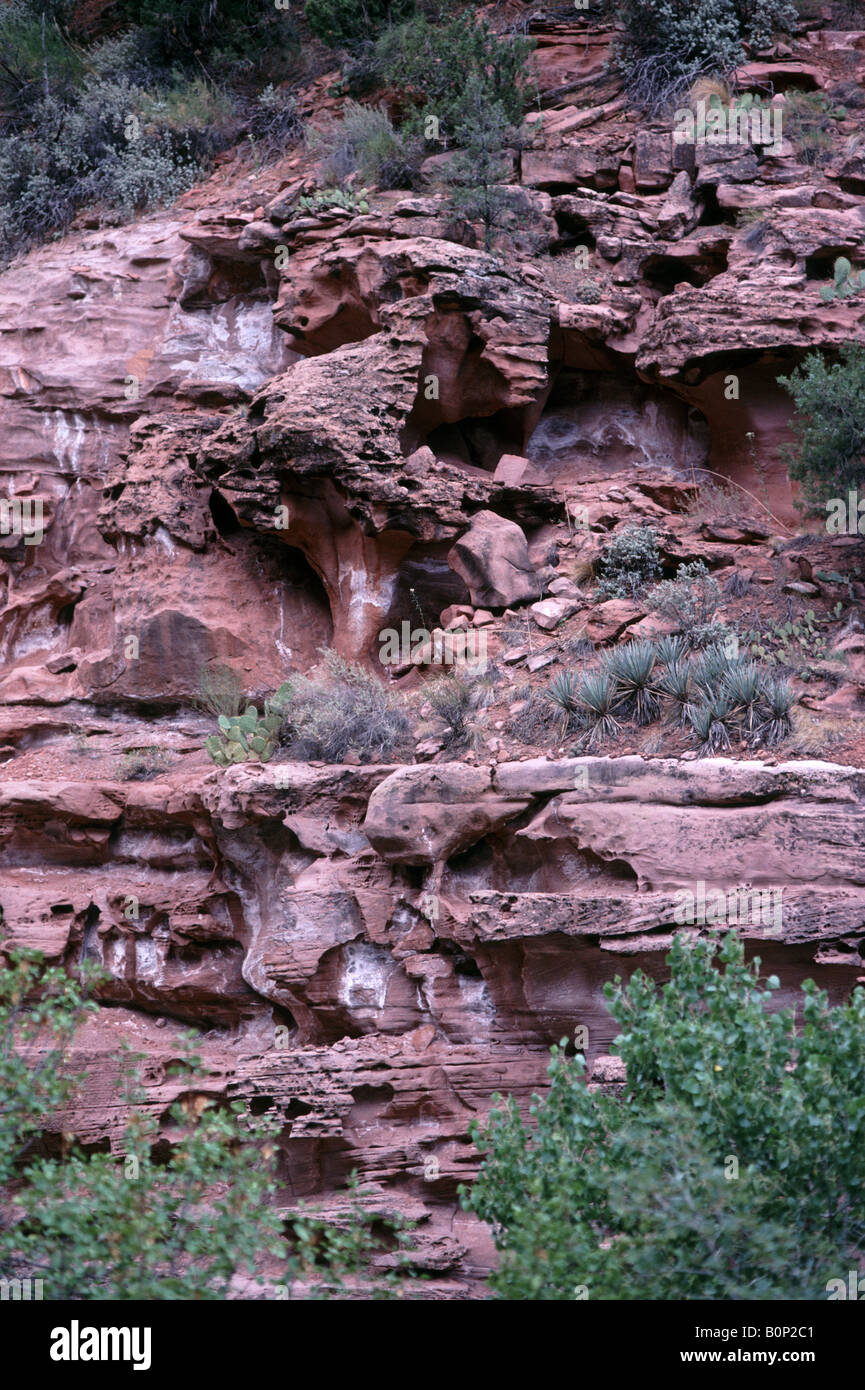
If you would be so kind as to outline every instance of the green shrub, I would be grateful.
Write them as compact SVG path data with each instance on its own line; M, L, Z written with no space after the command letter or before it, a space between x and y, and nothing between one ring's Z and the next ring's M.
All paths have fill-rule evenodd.
M598 594L606 598L632 598L641 594L644 588L662 572L655 533L650 526L631 525L618 532L604 550L598 561L597 570L599 575Z
M418 181L420 166L425 154L422 139L397 131L384 106L366 106L350 100L345 102L341 121L324 130L313 132L309 138L310 149L322 157L321 178L329 184L340 185L356 171L364 181L384 189L415 187Z
M282 739L292 757L323 760L330 763L341 762L350 750L366 761L406 757L412 745L412 726L398 698L360 665L346 661L331 650L325 653L325 676L320 679L299 678L283 724Z
M18 952L0 975L0 1028L5 1043L0 1053L0 1191L5 1215L0 1227L0 1264L6 1277L43 1276L48 1299L62 1300L81 1298L137 1300L225 1299L234 1276L242 1270L254 1273L260 1253L281 1253L279 1216L272 1208L274 1150L255 1145L260 1127L240 1101L221 1108L209 1102L206 1083L196 1057L181 1063L190 1073L186 1101L170 1107L170 1156L161 1155L167 1133L158 1116L133 1110L109 1153L87 1153L66 1137L59 1160L31 1143L75 1097L77 1084L64 1059L76 1025L96 1008L77 982L55 969L45 970L37 954ZM86 966L81 977L86 989L103 978ZM138 1079L135 1073L117 1082L134 1091Z
M791 479L801 484L803 504L821 510L829 497L846 498L849 489L862 486L865 477L865 345L851 343L842 347L839 360L830 365L820 353L812 353L787 377L779 377L779 383L794 399L794 413L791 423L795 441L793 447L782 447L781 454L787 465Z
M139 28L153 61L165 69L176 67L200 69L202 58L213 68L215 59L258 59L271 48L297 42L291 11L277 10L272 0L116 0L117 14Z
M453 144L458 128L471 121L479 85L486 107L500 107L505 123L518 126L534 91L526 63L535 41L514 35L497 36L486 21L467 9L432 22L420 14L405 24L384 33L377 43L377 60L384 80L421 97L423 103L408 121L410 130L429 136L428 116L438 122L440 137Z
M51 94L61 97L72 91L82 78L85 69L83 55L67 41L65 28L72 6L64 0L7 0L0 8L0 102L4 132L25 127L34 106Z
M472 1123L471 1134L485 1161L472 1191L461 1189L462 1205L490 1224L500 1259L489 1282L496 1297L513 1300L825 1300L828 1282L860 1264L865 1253L865 1189L860 1158L865 1144L865 990L835 1008L810 980L802 988L802 1022L798 1031L794 1008L770 1009L778 978L761 979L758 959L746 965L743 946L731 931L723 943L675 941L668 962L671 980L662 987L641 971L604 989L609 1008L620 1030L614 1046L625 1063L627 1080L621 1089L587 1088L584 1059L554 1047L546 1095L534 1099L530 1120L523 1120L513 1097L495 1105L485 1124Z
M678 566L676 579L663 581L652 589L648 597L652 609L665 619L674 623L690 649L701 648L724 641L732 631L725 623L713 620L721 601L720 587L701 560Z
M144 91L124 79L91 78L66 101L52 95L33 105L26 130L0 136L0 258L7 259L28 245L67 225L81 208L93 205L126 217L155 203L169 203L196 180L206 159L230 131L219 132L219 112L225 109L221 100L206 97L209 90L197 82L161 92Z
M459 148L445 167L445 181L450 187L450 201L453 211L472 223L480 221L484 228L485 248L490 251L494 229L512 224L519 219L515 212L517 193L501 186L513 173L509 147L519 143L520 136L508 120L501 102L489 99L486 80L472 73L466 84L464 111L455 125L454 141Z
M795 6L788 0L624 0L619 12L626 31L618 57L632 95L644 105L657 109L680 97L700 74L731 71L743 61L742 41L761 47L767 46L775 31L786 31L798 21Z
M602 287L598 282L588 278L582 278L576 285L574 291L574 299L578 302L590 304L596 304L602 301L603 295Z
M274 1206L277 1125L269 1116L254 1116L247 1102L212 1097L213 1084L187 1043L168 1065L169 1079L183 1075L183 1097L163 1115L145 1113L134 1105L142 1091L138 1057L131 1055L116 1077L115 1107L128 1107L125 1123L112 1137L111 1152L87 1152L68 1131L80 1080L70 1069L67 1050L77 1026L98 1009L88 992L108 978L85 962L77 981L57 969L46 969L37 952L15 952L0 975L0 1197L0 1265L4 1279L43 1279L45 1298L137 1301L222 1300L238 1297L235 1278L244 1273L260 1285L263 1260L274 1261L285 1293L298 1280L306 1299L356 1298L359 1285L373 1298L405 1296L401 1276L408 1271L411 1223L377 1199L371 1208L353 1173L348 1182L344 1208L336 1223L302 1202L288 1214L292 1249L290 1254L281 1233L286 1214ZM46 1157L45 1133L56 1135L60 1157ZM386 1249L390 1268L383 1274L380 1261Z
M832 147L835 130L835 123L846 116L845 108L832 102L824 92L808 92L791 89L786 93L783 114L784 136L789 139L805 162L812 166L820 164L823 157Z
M312 33L330 48L355 48L365 40L376 38L389 25L399 23L413 15L416 7L415 0L306 0L305 19Z

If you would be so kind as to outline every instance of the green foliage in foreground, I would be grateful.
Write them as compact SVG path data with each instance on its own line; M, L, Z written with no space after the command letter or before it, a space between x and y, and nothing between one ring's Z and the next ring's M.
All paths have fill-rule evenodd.
M96 1007L78 983L57 969L43 971L36 956L18 953L0 977L0 1204L0 1268L6 1278L42 1278L46 1299L128 1300L224 1299L234 1276L245 1269L251 1275L262 1252L280 1254L280 1221L268 1202L273 1190L273 1151L240 1101L221 1108L209 1102L197 1059L193 1055L179 1066L190 1073L185 1100L171 1108L165 1129L156 1117L132 1109L122 1137L122 1154L82 1152L69 1135L60 1134L61 1157L47 1156L40 1138L51 1116L74 1098L75 1084L64 1065L65 1050L79 1021Z
M0 1277L7 1280L42 1279L45 1300L220 1300L241 1295L235 1281L239 1275L260 1284L262 1256L272 1257L283 1281L275 1296L325 1297L393 1297L405 1266L409 1224L385 1211L365 1212L357 1182L351 1180L343 1217L329 1221L307 1206L283 1217L274 1205L277 1122L252 1116L243 1102L222 1103L209 1096L206 1075L192 1052L172 1065L185 1081L182 1098L160 1119L136 1107L138 1077L132 1064L120 1082L119 1104L132 1105L115 1153L87 1153L51 1120L74 1100L77 1084L65 1064L66 1050L78 1025L99 1007L85 992L99 981L98 971L85 967L79 982L58 969L45 969L37 952L16 952L0 972ZM389 1249L386 1273L373 1266L383 1248ZM53 1133L60 1156L47 1155L46 1134ZM290 1228L291 1252L283 1239L283 1219Z
M615 1044L627 1067L627 1083L613 1094L586 1087L583 1060L553 1048L547 1096L534 1098L527 1124L510 1097L472 1131L485 1162L472 1192L462 1191L463 1205L491 1224L501 1259L491 1285L498 1296L511 1299L825 1299L827 1282L858 1266L865 1247L865 990L856 989L849 1003L834 1008L810 980L803 987L802 1027L797 1033L793 1010L768 1011L778 978L759 981L759 960L745 965L743 947L732 932L723 942L673 943L670 983L660 988L641 972L605 988L609 1006L621 1030Z

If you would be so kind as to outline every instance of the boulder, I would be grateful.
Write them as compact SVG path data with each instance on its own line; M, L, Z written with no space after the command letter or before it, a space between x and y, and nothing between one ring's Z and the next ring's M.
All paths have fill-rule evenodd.
M538 579L530 560L526 538L520 527L488 510L482 510L475 515L469 528L448 553L448 565L466 582L473 605L490 609L502 608L539 597Z
M565 597L553 597L534 604L529 610L534 623L544 631L552 632L564 621L575 613L579 605L572 599Z

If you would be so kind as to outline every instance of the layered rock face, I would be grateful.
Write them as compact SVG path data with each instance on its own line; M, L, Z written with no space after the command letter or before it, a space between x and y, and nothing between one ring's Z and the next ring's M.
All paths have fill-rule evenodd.
M121 1039L146 1052L146 1103L161 1117L189 1085L166 1071L179 1052L184 1022L198 1024L208 1094L251 1099L254 1109L281 1115L280 1166L287 1199L330 1197L355 1168L368 1185L367 1201L418 1220L417 1263L433 1275L431 1294L468 1296L491 1256L486 1231L455 1208L456 1187L477 1169L467 1126L486 1113L492 1093L506 1089L525 1102L543 1084L549 1045L583 1028L589 1066L607 1080L613 1025L602 1000L604 983L639 967L661 979L673 932L735 928L782 982L781 1000L793 1002L802 979L813 977L838 1001L862 974L859 947L865 915L865 772L824 763L761 764L720 759L708 764L592 757L491 766L327 767L290 764L235 769L147 784L4 782L0 791L5 946L38 945L52 961L96 960L111 974L99 1016L76 1039L76 1058L97 1077L72 1122L87 1144L116 1140L122 1117L108 1098Z
M776 446L788 438L790 403L776 381L809 351L863 338L865 297L824 305L818 295L838 255L865 263L865 186L856 107L839 123L831 160L814 169L786 137L778 148L676 145L669 122L637 119L607 62L613 30L536 18L543 123L518 160L523 221L506 256L459 243L438 196L379 193L367 215L298 215L294 204L310 173L299 156L255 174L238 162L167 210L122 227L81 230L30 252L0 276L0 496L40 505L44 535L0 534L0 918L3 948L37 945L52 961L98 960L110 974L99 1014L77 1037L75 1061L92 1076L71 1124L86 1143L116 1142L122 1122L109 1084L122 1040L145 1054L146 1103L162 1117L184 1085L169 1069L191 1024L209 1074L204 1088L279 1116L283 1199L340 1203L346 1175L358 1169L373 1207L413 1216L431 1297L475 1297L493 1254L487 1232L459 1210L455 1192L479 1161L467 1130L501 1090L524 1102L543 1085L549 1045L585 1027L594 1074L609 1079L613 1029L602 986L639 967L661 979L672 932L733 925L780 980L788 1003L809 975L840 1000L862 974L865 924L865 772L826 761L533 756L336 766L292 762L214 770L200 751L211 724L189 708L207 662L230 661L254 698L314 666L323 645L374 668L378 636L414 610L467 623L531 603L533 630L549 631L585 605L585 637L603 644L646 630L643 609L621 598L587 607L579 587L546 564L561 536L588 562L622 518L658 525L664 557L761 575L774 525L792 529L798 516ZM785 56L741 73L744 88L820 88L865 79L865 33L809 30ZM769 520L697 526L683 514L706 468L767 499ZM152 782L123 782L85 752L93 744L112 757L158 740L176 764ZM604 291L594 304L568 294L577 251ZM862 641L848 636L848 679L865 690ZM808 559L792 557L790 576L819 593ZM824 594L861 603L861 577ZM529 671L555 659L532 648Z

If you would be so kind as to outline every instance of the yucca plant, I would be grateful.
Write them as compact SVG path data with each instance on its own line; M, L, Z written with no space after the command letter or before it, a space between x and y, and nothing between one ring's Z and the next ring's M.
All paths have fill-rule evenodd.
M730 656L723 646L716 644L706 648L691 664L692 679L695 687L701 694L710 697L716 694L729 674L740 664L741 658Z
M766 683L763 693L763 700L760 711L761 719L757 732L762 742L767 746L772 746L787 736L791 730L791 721L790 714L794 699L793 691L788 681L782 680L771 680Z
M577 696L578 708L581 720L589 730L588 746L607 738L615 737L621 730L621 726L613 714L617 693L613 679L606 672L596 672L583 677L578 689Z
M654 644L650 641L642 640L628 643L610 654L605 663L606 674L616 682L619 693L618 703L623 704L639 725L648 724L659 717L661 708L654 678L654 670L657 656Z
M729 669L723 678L721 689L729 698L734 716L741 721L744 732L749 736L754 735L760 720L759 707L764 688L764 676L758 665L753 662L744 662Z
M715 755L731 746L730 737L734 724L734 717L729 697L726 693L722 692L707 697L704 702L696 707L691 714L691 723L698 740L698 750L699 756Z
M557 707L561 715L562 724L561 731L563 736L566 732L572 715L578 711L576 683L571 673L563 671L555 676L549 687L543 691L544 697Z
M657 687L667 711L667 716L670 722L677 722L681 728L687 728L695 707L690 664L685 660L671 662L658 680Z
M688 644L682 635L666 635L657 639L655 643L658 664L668 668L684 660L688 651Z

